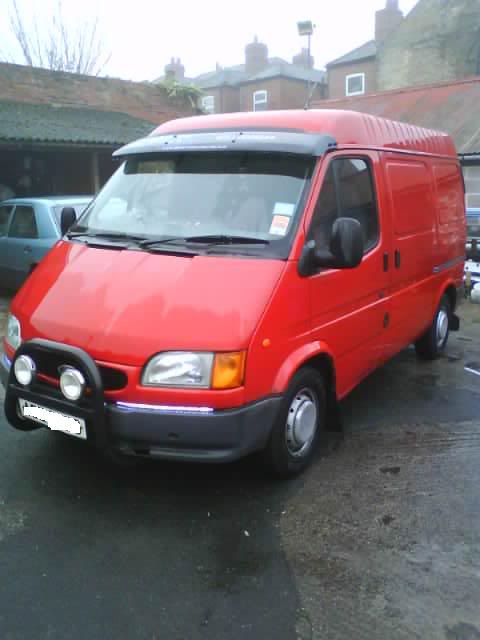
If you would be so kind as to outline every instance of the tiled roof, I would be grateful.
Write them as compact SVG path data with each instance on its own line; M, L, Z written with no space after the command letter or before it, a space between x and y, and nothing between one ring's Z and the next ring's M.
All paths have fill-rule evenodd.
M328 63L327 68L338 65L354 63L370 58L375 57L377 53L377 46L375 40L372 40L354 49L348 53Z
M449 133L453 137L459 154L480 154L480 120L478 114L478 106L480 102L480 77L473 77L461 81L414 87L355 97L319 101L312 105L314 108L327 109L353 110Z
M56 107L49 104L36 104L9 102L0 102L0 142L11 141L32 141L50 143L77 143L115 146L124 144L136 138L144 136L151 132L155 126L150 122L138 119L124 113L105 111L87 108Z
M203 74L193 79L193 83L201 89L209 89L227 85L232 86L280 77L306 81L319 82L325 81L325 72L313 69L308 69L299 65L292 64L281 58L275 57L269 58L268 65L264 70L255 74L247 74L245 70L245 65L236 65L231 67L227 67L211 72Z
M276 77L282 77L292 79L305 81L309 80L315 82L324 82L326 78L325 72L320 70L310 69L301 66L287 63L271 66L270 66L264 70L242 81L243 83L252 82L269 79Z

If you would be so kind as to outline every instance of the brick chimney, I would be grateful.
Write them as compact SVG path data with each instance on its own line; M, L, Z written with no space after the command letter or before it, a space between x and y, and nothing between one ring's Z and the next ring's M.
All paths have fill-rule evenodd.
M300 53L294 56L292 60L293 64L309 69L312 69L314 66L314 59L310 53L310 57L307 48L302 48Z
M180 58L176 58L176 59L172 57L170 63L166 65L164 69L165 75L165 80L175 80L178 82L183 82L185 75L185 69L181 62Z
M399 8L399 4L398 0L386 0L386 5L384 9L376 12L375 17L375 39L377 43L382 43L400 24L403 20L403 13Z
M252 75L258 73L263 70L268 66L268 49L266 45L259 42L257 36L255 36L254 41L245 47L245 70L247 74Z

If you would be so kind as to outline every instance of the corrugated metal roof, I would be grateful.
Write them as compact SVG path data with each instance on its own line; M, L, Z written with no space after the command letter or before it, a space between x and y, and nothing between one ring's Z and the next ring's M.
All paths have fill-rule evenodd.
M371 40L356 48L344 55L328 63L327 68L334 66L353 63L376 56L377 52L376 40Z
M58 107L46 104L35 104L8 102L0 102L0 142L32 141L30 142L86 144L117 146L146 135L151 132L154 127L152 123L138 119L124 113L104 111L86 108L76 108Z
M480 118L478 108L480 101L480 76L456 82L416 87L341 99L317 101L313 106L322 109L344 109L353 110L447 132L453 137L459 154L480 153Z

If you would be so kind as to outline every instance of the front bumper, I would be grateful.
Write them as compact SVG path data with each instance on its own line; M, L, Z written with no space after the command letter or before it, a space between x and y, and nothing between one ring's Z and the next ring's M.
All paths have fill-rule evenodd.
M217 410L204 408L145 405L130 403L111 403L105 402L101 380L94 362L86 353L68 346L42 340L35 340L23 344L14 355L28 354L34 359L39 351L51 350L64 354L68 363L77 366L86 377L91 392L82 403L74 403L67 401L57 389L36 382L27 388L17 385L13 375L13 362L9 368L4 358L0 357L0 378L6 388L5 413L10 424L21 431L43 427L18 416L18 400L21 398L64 414L82 418L86 421L87 441L102 449L113 449L129 455L175 460L215 462L229 462L263 448L267 442L279 408L281 396L270 397L243 407L227 410Z

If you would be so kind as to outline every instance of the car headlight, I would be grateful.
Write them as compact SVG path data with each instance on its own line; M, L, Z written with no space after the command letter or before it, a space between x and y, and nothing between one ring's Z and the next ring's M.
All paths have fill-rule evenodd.
M245 364L245 352L222 353L182 352L166 352L155 356L147 364L142 376L142 385L158 387L190 387L208 389L232 389L243 385Z
M21 345L21 329L20 324L17 318L13 315L9 313L7 319L7 326L5 338L7 343L15 350Z

